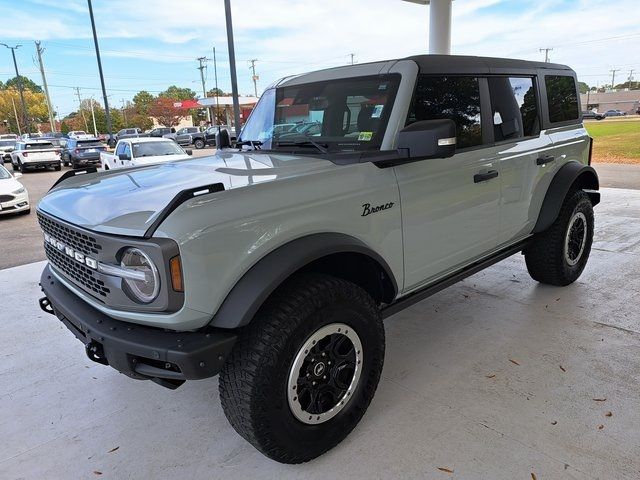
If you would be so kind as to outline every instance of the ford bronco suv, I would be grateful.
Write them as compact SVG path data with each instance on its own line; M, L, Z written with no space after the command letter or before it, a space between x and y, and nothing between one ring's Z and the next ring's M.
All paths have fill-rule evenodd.
M66 173L42 200L37 210L49 262L41 276L41 308L55 315L84 344L88 357L136 379L148 379L169 388L219 374L219 388L223 410L235 430L264 454L280 462L300 463L317 457L343 440L364 415L378 385L385 353L383 319L492 264L521 251L534 280L561 287L575 281L587 265L594 229L593 206L600 202L598 177L590 165L591 139L583 128L575 73L568 66L503 59L454 56L419 56L336 68L283 79L265 91L234 145L212 156L98 173L93 168ZM277 127L289 124L318 124L315 131Z

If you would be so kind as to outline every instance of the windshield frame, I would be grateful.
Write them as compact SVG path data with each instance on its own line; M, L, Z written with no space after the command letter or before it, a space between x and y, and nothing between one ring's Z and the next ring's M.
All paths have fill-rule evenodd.
M382 146L402 80L402 74L394 72L380 75L364 75L308 82L295 83L291 85L278 85L265 91L243 127L239 142L262 142L261 150L276 151L289 151L294 150L298 153L319 153L319 149L309 147L316 143L326 148L326 153L356 153L381 151ZM358 81L387 82L389 88L378 127L369 141L343 136L334 137L318 135L308 135L304 132L297 132L298 127L308 123L303 121L299 123L291 122L276 124L277 108L278 103L285 97L285 90L302 88L317 89L324 92L327 85L335 85L341 83L352 83ZM254 123L263 121L272 116L269 137L259 138L252 130L256 130ZM274 137L273 132L276 127L293 123L292 129L284 133L293 134L287 138ZM322 122L309 120L308 124L319 123L322 127Z

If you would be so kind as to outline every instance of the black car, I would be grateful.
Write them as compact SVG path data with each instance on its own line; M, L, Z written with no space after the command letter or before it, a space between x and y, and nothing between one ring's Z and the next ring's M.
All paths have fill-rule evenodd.
M582 113L583 119L589 119L602 120L606 118L606 116L607 115L592 111L583 111Z
M61 153L61 159L64 165L73 167L74 169L81 166L96 165L100 163L100 152L106 150L106 146L97 138L80 139L70 138L67 142Z
M164 135L175 134L176 132L175 128L171 127L158 127L153 129L145 134L139 136L148 137L163 137Z
M119 140L126 138L131 138L143 136L143 131L139 128L125 128L127 129L122 129L115 134L115 139L116 143Z
M177 143L181 145L188 145L193 144L195 138L197 138L201 132L199 127L183 127L174 134L164 135L168 138L172 138Z

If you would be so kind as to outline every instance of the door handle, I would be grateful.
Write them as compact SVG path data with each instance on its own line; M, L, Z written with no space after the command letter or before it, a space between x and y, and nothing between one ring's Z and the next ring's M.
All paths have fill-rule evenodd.
M499 174L497 170L491 170L485 173L479 173L474 175L474 183L478 183L492 179L498 177Z
M555 158L553 155L547 155L537 158L536 163L538 165L544 165L548 163L552 162L556 159Z

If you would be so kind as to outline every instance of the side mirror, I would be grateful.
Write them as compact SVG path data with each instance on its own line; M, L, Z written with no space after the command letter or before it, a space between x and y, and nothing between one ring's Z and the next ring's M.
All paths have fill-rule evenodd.
M435 120L428 120L416 122L406 127L398 133L397 150L406 157L413 159L446 158L453 156L456 150L456 126L454 121L449 119L439 119Z
M22 173L18 172L15 172L13 175L13 177L17 179L18 178L22 177Z
M118 158L121 160L130 160L130 156L124 153L120 153L122 154L118 154Z
M187 155L191 156L193 154L193 150L191 149L186 149L185 151Z

